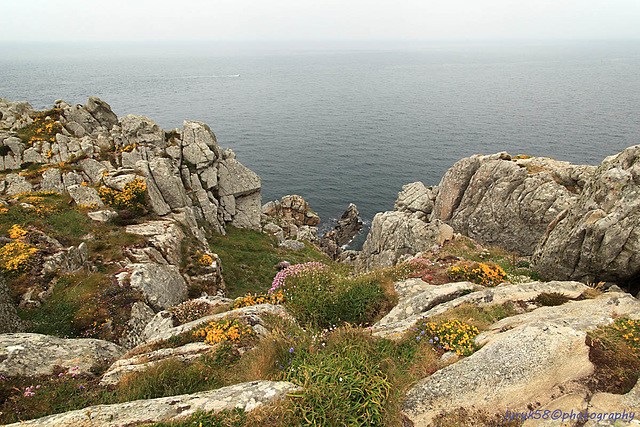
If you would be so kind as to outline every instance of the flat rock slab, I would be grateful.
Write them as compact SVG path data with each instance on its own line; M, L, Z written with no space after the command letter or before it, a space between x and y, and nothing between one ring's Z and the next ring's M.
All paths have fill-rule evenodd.
M205 412L227 410L239 407L245 411L250 411L263 404L283 398L289 393L300 389L294 384L287 382L257 381L248 383L243 383L215 390L186 395L175 396L145 400L140 400L118 404L94 406L61 414L53 415L33 420L11 424L5 427L31 426L98 427L116 427L126 425L136 425L144 423L178 421L186 418L198 411Z
M170 358L175 360L186 361L195 359L210 351L214 348L210 345L203 342L190 343L176 348L165 348L131 357L131 358L116 360L103 375L101 379L100 384L105 386L119 383L121 379L129 373L142 371L162 361Z
M459 282L440 285L430 285L419 279L411 279L397 283L396 287L401 289L403 295L409 296L402 300L383 318L371 328L375 336L398 338L411 327L429 310L438 305L455 299L461 296L466 292L472 292L485 288L470 282Z
M534 282L522 284L512 284L504 283L492 288L486 288L466 282L452 283L433 287L439 289L434 292L431 288L427 288L424 292L413 297L406 302L400 302L389 314L373 327L373 335L394 339L398 339L420 319L442 314L449 310L465 303L480 306L502 304L511 301L525 301L533 299L542 293L560 293L570 298L576 298L590 288L585 285L577 282ZM482 289L475 292L460 296L465 290L471 291L475 289ZM410 313L406 310L414 310Z
M581 395L584 391L581 381L593 373L593 366L589 360L589 348L585 343L587 331L610 323L616 315L640 319L640 301L627 294L619 292L608 292L594 299L579 301L572 301L560 306L539 308L531 312L504 319L491 326L490 331L477 336L476 343L485 345L471 356L445 368L422 380L409 390L404 405L405 414L418 426L427 426L437 414L461 407L472 407L494 411L528 411L528 405L559 409L563 404L558 398L564 395ZM626 400L607 407L620 410L629 405ZM632 395L626 399L637 401L637 395ZM483 291L462 298L482 293Z
M278 316L292 318L283 306L268 304L255 305L207 316L185 324L166 330L159 331L154 335L147 338L146 344L150 344L158 341L165 340L171 337L193 330L210 322L236 317L259 317L264 314L270 314Z
M66 369L70 369L79 366L76 372L91 374L90 369L94 366L120 357L125 353L125 349L108 341L93 339L63 339L45 335L29 333L0 334L0 374L6 377L48 375L52 375L56 365Z

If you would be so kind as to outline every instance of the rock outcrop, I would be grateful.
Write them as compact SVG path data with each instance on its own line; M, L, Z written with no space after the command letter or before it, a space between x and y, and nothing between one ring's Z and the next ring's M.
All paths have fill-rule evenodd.
M335 260L339 257L342 252L342 247L350 242L360 231L363 225L359 218L359 213L355 204L351 203L342 215L333 230L329 231L318 241L318 245L321 249Z
M239 408L247 412L251 411L260 406L276 400L282 399L289 393L299 390L294 384L286 382L262 381L256 381L248 383L242 383L214 390L187 395L172 396L147 400L140 400L118 404L94 406L78 410L13 424L5 427L32 426L50 426L83 427L89 425L108 427L116 427L126 425L137 425L149 423L179 421L189 417L197 412L212 412Z
M404 406L404 412L415 426L427 426L438 414L462 407L495 412L515 411L526 412L533 408L545 407L553 410L561 406L563 399L574 398L575 408L587 407L591 396L583 382L595 371L589 359L589 347L585 344L586 332L611 321L612 317L619 316L639 317L640 302L627 293L608 292L596 298L579 301L572 301L560 306L539 308L531 312L507 318L491 326L488 332L477 336L476 343L485 345L472 355L438 371L419 382L408 391Z
M395 265L406 255L411 255L432 249L453 238L453 228L438 219L431 222L426 222L418 215L395 211L390 211L376 214L373 220L370 231L358 258L356 265L359 270L364 270Z
M634 292L640 291L640 146L633 146L614 156L609 157L597 168L572 206L564 211L550 224L533 257L536 266L544 276L593 282L608 281L624 284Z
M284 238L297 238L299 229L306 226L315 228L315 234L317 234L317 230L316 226L320 223L320 218L314 211L310 209L308 204L300 195L286 195L279 201L272 201L265 204L261 209L264 218L270 222L280 227L283 232Z
M513 158L505 152L489 156L476 155L459 161L445 173L438 187L438 193L431 215L431 220L439 219L452 226L454 230L486 245L499 246L521 255L531 255L544 234L548 225L563 211L573 206L595 167L573 165L567 162L561 162L546 158Z
M42 174L42 181L34 186L19 174L8 174L4 181L5 192L11 195L33 190L69 192L78 204L99 207L104 204L92 186L103 185L120 190L135 177L144 178L153 211L161 216L188 210L198 219L207 220L216 231L223 232L226 223L237 227L260 229L261 183L260 177L237 161L232 150L222 150L210 128L202 122L185 121L182 129L166 133L149 118L130 115L118 119L106 102L92 96L85 106L72 106L62 101L56 101L53 109L43 113L49 116L36 119L57 127L58 133L48 138L34 137L28 141L20 139L18 131L34 124L35 111L26 103L14 103L0 99L0 126L10 130L0 132L0 147L4 147L0 159L0 170L17 169L25 162L41 163L53 166ZM75 172L61 171L59 163L69 162L78 167Z
M441 245L453 238L453 230L450 226L439 220L430 221L429 218L437 190L433 188L427 188L420 181L404 186L396 201L394 210L376 214L372 222L371 228L361 251L356 258L356 268L361 271L370 269L395 265L406 256L429 250Z
M63 339L45 335L30 333L14 333L0 335L0 374L6 377L25 376L52 375L55 368L61 368L65 370L76 368L75 372L80 373L92 374L92 369L100 366L122 356L125 351L122 347L110 342L96 339Z

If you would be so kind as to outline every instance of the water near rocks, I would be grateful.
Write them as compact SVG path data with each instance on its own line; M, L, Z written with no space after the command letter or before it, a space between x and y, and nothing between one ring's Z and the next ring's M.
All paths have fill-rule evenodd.
M603 158L640 142L640 119L637 113L637 101L640 97L640 42L468 44L411 43L280 45L193 43L154 44L0 44L0 98L29 101L36 108L48 107L59 97L70 103L86 103L89 96L97 96L108 102L119 117L127 114L146 115L167 130L182 126L182 120L199 120L211 125L222 147L231 147L245 165L263 178L263 201L279 199L286 194L300 194L323 219L323 227L328 230L350 202L356 203L366 225L378 211L390 210L403 184L420 180L426 185L435 185L456 160L477 153L488 154L501 151L550 157L582 164L598 164Z

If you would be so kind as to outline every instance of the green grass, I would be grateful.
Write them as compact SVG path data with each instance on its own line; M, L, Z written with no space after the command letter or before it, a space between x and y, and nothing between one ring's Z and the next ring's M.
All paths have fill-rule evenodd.
M273 279L277 271L275 267L280 261L288 261L292 264L302 263L312 261L330 262L328 257L307 242L305 249L294 251L279 249L275 237L253 230L227 227L227 232L225 236L215 234L208 237L212 252L220 256L223 268L223 274L229 298L235 298L250 293L263 293L270 288Z

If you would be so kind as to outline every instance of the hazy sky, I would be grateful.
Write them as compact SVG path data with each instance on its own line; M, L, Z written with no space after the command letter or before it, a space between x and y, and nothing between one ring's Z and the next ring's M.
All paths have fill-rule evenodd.
M48 41L87 40L337 40L345 39L364 40L399 40L552 39L585 39L640 38L640 0L334 0L99 0L0 0L0 40Z

